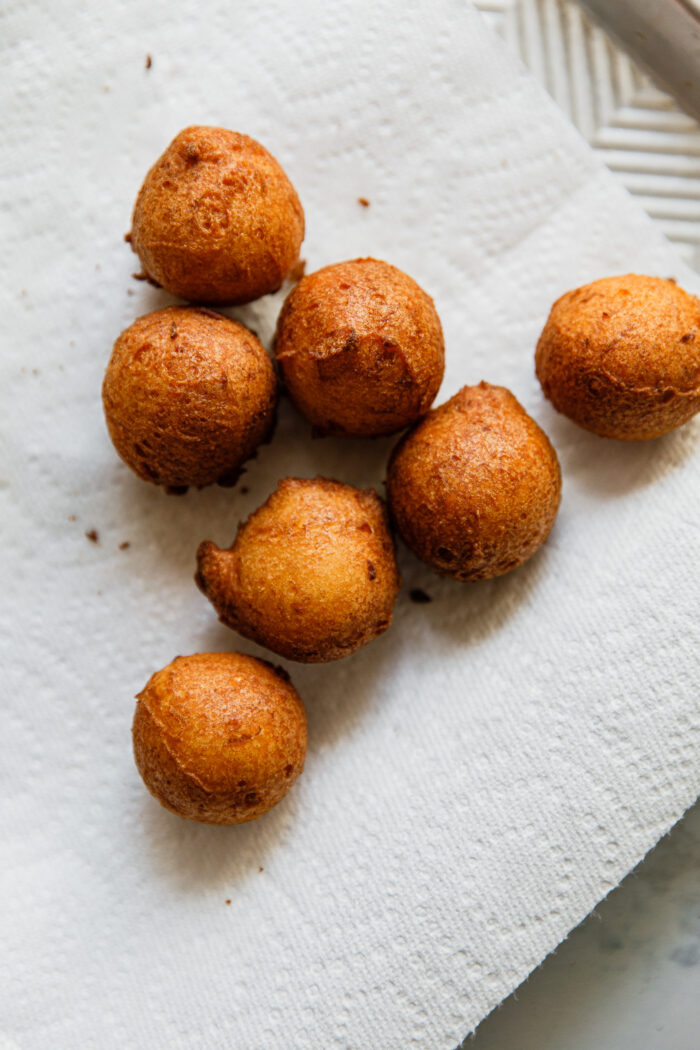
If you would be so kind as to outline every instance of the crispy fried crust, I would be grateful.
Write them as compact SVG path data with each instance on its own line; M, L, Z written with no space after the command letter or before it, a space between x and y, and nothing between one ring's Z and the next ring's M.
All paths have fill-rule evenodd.
M536 348L536 371L544 392L556 409L581 426L601 436L631 441L655 438L687 422L700 408L700 301L669 280L632 274L605 278L564 294L554 305Z
M171 307L140 317L117 338L103 384L103 402L108 429L118 454L142 479L172 488L231 481L261 442L269 437L274 427L278 385L271 360L256 337L241 325L203 308Z
M131 246L139 257L146 276L174 294L196 302L226 304L246 303L277 289L297 261L304 234L304 213L294 188L275 158L260 143L245 135L217 127L195 126L182 130L148 172L137 198L132 219Z
M307 740L306 718L303 703L284 671L262 661L237 653L205 653L179 658L153 675L138 697L133 723L133 745L136 764L149 791L168 809L185 818L211 824L234 824L254 820L269 810L283 798L303 770Z
M346 656L370 642L390 625L400 580L385 507L373 490L360 491L340 482L319 478L313 480L286 478L239 530L234 545L227 551L206 540L198 547L196 583L214 606L224 624L281 655L302 662L326 662Z
M297 407L320 433L373 436L395 433L427 413L437 393L444 373L444 346L441 324L432 300L411 277L387 263L371 259L358 259L328 266L302 279L288 296L278 322L275 351L288 390Z
M387 478L387 495L391 513L402 537L412 551L439 574L467 582L499 576L519 566L537 550L550 532L560 503L561 475L557 456L546 435L507 389L482 382L478 386L462 388L453 398L430 413L400 440L390 459Z

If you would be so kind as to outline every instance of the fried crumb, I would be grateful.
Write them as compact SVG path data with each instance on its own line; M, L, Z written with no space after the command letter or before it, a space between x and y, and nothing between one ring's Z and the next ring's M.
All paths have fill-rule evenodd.
M420 588L413 588L410 592L409 596L411 601L417 604L423 604L430 603L433 598Z
M263 868L261 865L258 870L260 874L261 873L262 873L264 869Z
M145 69L149 71L152 67L152 57L149 53L148 55L147 53L145 63Z
M225 902L226 905L231 905L231 899L226 899Z
M126 243L131 244L132 240L132 236L130 232L124 234L124 238L123 238Z
M299 259L288 273L287 278L290 281L296 283L305 275L306 259Z
M357 200L360 205L365 208L367 208L370 206L370 202L367 198L363 197L358 197Z
M130 541L124 541L119 544L119 550L125 550L129 548L130 546Z
M99 534L97 530L93 528L94 529L87 530L85 533L86 538L93 543L97 544L99 541Z
M139 281L144 281L148 283L152 286L159 289L162 287L161 285L147 274L143 272L137 273L132 273L132 278Z
M74 522L77 520L77 516L74 514L70 514L72 515L69 515L68 519L70 522Z

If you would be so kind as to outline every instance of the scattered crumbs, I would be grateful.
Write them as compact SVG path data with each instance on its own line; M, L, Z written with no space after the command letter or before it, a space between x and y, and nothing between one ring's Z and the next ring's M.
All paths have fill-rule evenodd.
M152 56L149 54L146 55L145 64L145 68L146 70L150 70L152 66ZM227 903L231 903L228 900Z
M33 375L38 376L40 373L38 368L32 368L32 373Z
M70 522L74 522L77 520L77 516L74 514L70 514L72 515L69 515L68 519Z
M58 366L58 370L62 371L62 372L64 371L64 367L62 363L59 363Z
M411 601L418 604L426 604L431 602L432 598L425 591L420 588L412 588L409 595Z
M103 87L103 91L104 93L108 93L110 92L110 88L108 85L104 85Z
M132 240L132 236L131 232L129 232L124 234L124 238L123 238L126 243L131 244Z
M74 340L70 340L69 344L72 348L73 347L76 345Z
M301 280L305 273L306 263L306 259L299 259L288 273L287 278L288 280L296 283Z
M133 289L129 288L127 290L127 295L129 296L133 296L134 294L134 293Z
M99 535L97 530L93 528L94 529L87 530L85 533L86 538L93 543L97 544L99 541Z
M119 550L123 550L121 551L127 550L130 546L130 541L124 541L119 544Z
M25 297L27 296L27 292L26 289L22 289L21 292L21 296Z
M262 873L264 869L263 868L261 865L258 870L260 874L261 873Z
M99 590L96 593L98 594L96 595L101 597L103 593L102 590Z
M249 487L247 486L242 486L240 492L241 490L241 494L245 495L249 493Z
M147 281L148 279L147 275L142 272L135 273L131 274L132 278L139 281Z
M95 263L95 269L96 271L100 271L101 270L101 266L99 263Z
M230 906L231 904L231 899L226 899L225 902L226 905ZM149 60L150 62L150 57Z
M360 205L365 208L367 208L370 206L370 202L367 198L363 197L358 197L357 200Z

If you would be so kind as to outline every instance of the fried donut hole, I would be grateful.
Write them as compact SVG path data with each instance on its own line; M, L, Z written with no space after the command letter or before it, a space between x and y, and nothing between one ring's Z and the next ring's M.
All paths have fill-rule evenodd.
M171 307L141 317L118 337L103 382L103 403L108 430L119 456L142 479L176 490L192 485L201 486L214 482L233 484L244 462L254 454L259 444L268 439L274 426L277 397L277 383L272 362L257 338L243 326L202 308Z
M477 386L462 388L452 399L436 409L402 438L391 456L387 478L387 495L391 514L404 541L417 557L439 573L465 582L497 577L521 565L543 544L552 526L560 503L561 477L557 456L546 435L507 389L482 382Z
M173 294L198 303L238 304L249 302L276 290L297 261L304 234L304 213L294 188L275 158L260 144L248 136L217 127L193 126L181 131L149 171L136 200L129 239L140 260L144 275Z
M240 527L234 545L227 551L206 540L198 549L196 583L213 604L222 622L245 636L290 659L302 662L328 662L351 654L388 629L400 582L385 506L373 490L361 491L343 483L318 477L313 480L288 478L282 481L265 503Z
M132 729L135 763L149 791L165 808L185 818L211 824L227 825L248 822L266 813L285 796L303 769L307 742L307 729L304 705L285 672L265 662L239 653L204 653L178 658L152 676L138 697Z
M602 437L632 441L652 439L683 425L700 409L700 301L669 280L632 274L601 279L563 295L553 306L536 348L536 372L545 394L555 408L582 427Z
M427 413L440 387L444 371L444 348L442 328L432 300L411 277L389 264L372 259L359 259L328 266L302 279L287 298L277 324L275 351L287 390L300 412L311 422L319 433L367 437L394 434Z

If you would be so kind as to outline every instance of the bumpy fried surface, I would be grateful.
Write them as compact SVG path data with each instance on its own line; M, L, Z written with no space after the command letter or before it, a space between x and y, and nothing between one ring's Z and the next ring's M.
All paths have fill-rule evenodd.
M304 234L304 214L295 190L277 161L262 145L245 135L217 127L193 126L181 131L147 174L136 201L132 220L131 243L147 276L173 294L196 302L227 304L246 303L277 289L297 261Z
M425 415L438 391L444 373L444 346L441 324L432 300L411 277L389 264L372 259L359 259L328 266L302 279L287 298L278 322L275 350L287 388L297 407L321 433L373 436L395 433Z
M560 502L561 476L557 456L546 435L507 389L482 382L476 387L464 387L445 404L432 411L399 442L390 459L387 478L387 493L390 510L400 533L410 550L439 574L469 582L498 576L520 565L538 549L551 530Z
M556 409L581 426L601 436L629 440L653 439L687 422L700 408L700 301L669 280L630 274L602 279L564 294L554 305L536 348L536 371L544 392Z
M182 817L211 824L237 824L258 818L281 800L303 770L307 739L306 717L303 704L285 672L253 657L231 653L203 653L179 658L153 675L138 697L133 724L133 743L136 765L149 791L168 809Z
M140 317L117 338L103 383L103 402L108 429L118 454L142 479L173 488L234 480L242 464L253 455L258 445L269 437L275 422L277 383L271 359L254 335L241 325L202 308L171 307Z
M234 545L227 551L206 540L199 546L196 581L225 624L279 654L300 662L326 662L346 656L368 643L389 627L400 582L393 543L384 506L373 490L360 491L348 485L318 477L313 480L287 478L239 530Z

